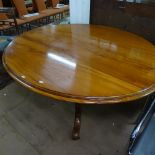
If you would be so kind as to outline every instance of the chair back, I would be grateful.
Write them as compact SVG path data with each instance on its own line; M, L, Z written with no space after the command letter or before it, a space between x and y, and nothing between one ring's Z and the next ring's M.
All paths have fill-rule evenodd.
M0 13L0 20L3 20L8 19L7 15L4 13ZM0 7L3 7L3 3L2 0L0 0Z
M45 3L45 1L43 0L33 0L34 5L37 7L37 11L40 12L47 9Z
M57 6L57 3L58 5L60 1L58 0L48 0L51 2L49 2L53 8Z
M12 0L15 7L16 8L20 18L21 17L24 15L28 14L28 13L24 0Z

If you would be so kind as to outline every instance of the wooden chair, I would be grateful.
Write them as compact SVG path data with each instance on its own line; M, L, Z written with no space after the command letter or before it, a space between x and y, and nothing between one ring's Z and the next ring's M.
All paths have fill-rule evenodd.
M57 5L58 4L61 2L58 0L50 0L51 5L54 9Z
M11 10L7 10L3 8L0 8L0 34L2 35L6 32L10 30L11 28L15 27L16 31L18 31L17 25L16 24L16 20L15 22L14 20L10 22L9 20L8 22L8 19L6 15L7 14L9 14L10 13L11 15ZM14 21L15 24L14 26L12 25Z
M16 9L18 13L20 19L21 19L27 22L28 23L36 22L35 23L36 25L35 26L39 25L37 26L39 26L43 24L45 24L41 21L46 17L44 14L36 13L29 14L25 4L24 0L12 0L12 2Z
M53 8L58 8L56 9L60 8L58 9L63 9L64 12L68 12L69 10L69 5L63 5L59 7L58 5L60 2L60 0L49 0L51 5Z
M7 7L9 8L3 7L3 5L2 0L0 0L0 15L1 31L2 31L6 29L9 29L13 27L17 27L16 28L17 33L19 33L21 29L21 26L22 28L24 24L26 27L26 29L27 27L28 29L27 24L24 20L19 19L15 17L15 10L16 9L12 8Z
M5 13L1 13L0 16L0 20L3 20L8 19L8 18ZM0 0L0 7L4 7L3 6L2 0Z
M33 5L36 5L38 12L47 16L47 17L51 17L52 16L56 18L57 16L60 20L62 17L63 10L48 8L47 10L44 0L33 0L33 3L36 3Z

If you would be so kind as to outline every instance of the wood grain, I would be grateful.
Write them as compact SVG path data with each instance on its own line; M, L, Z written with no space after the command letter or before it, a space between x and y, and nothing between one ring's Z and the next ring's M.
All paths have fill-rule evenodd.
M115 103L129 101L137 99L147 95L155 91L155 46L146 40L138 36L118 29L103 26L87 25L61 25L57 26L53 25L48 25L25 33L15 39L7 48L3 56L3 62L5 67L11 76L20 83L34 91L50 97L66 101L89 104L98 104Z

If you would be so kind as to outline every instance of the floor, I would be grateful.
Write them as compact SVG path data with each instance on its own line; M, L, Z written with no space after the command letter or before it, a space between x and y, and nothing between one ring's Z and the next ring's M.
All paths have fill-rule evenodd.
M132 131L136 119L139 111L140 103L144 101L144 99L135 103L127 104L122 104L117 106L93 105L87 105L83 106L82 124L81 133L81 139L74 142L71 138L71 134L73 122L74 114L74 103L66 103L48 98L35 93L21 86L15 82L13 82L2 90L0 90L0 155L125 155L127 149L130 132Z

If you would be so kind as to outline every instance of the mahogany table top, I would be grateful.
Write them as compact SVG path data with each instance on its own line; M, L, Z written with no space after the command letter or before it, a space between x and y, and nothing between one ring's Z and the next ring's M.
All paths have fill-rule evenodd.
M48 25L22 34L14 39L7 48L3 56L3 63L9 74L16 80L23 85L38 93L57 99L72 102L87 104L103 104L123 102L137 99L147 95L155 91L155 46L146 40L137 35L114 28L104 26L86 25L61 25L57 26L53 25Z

